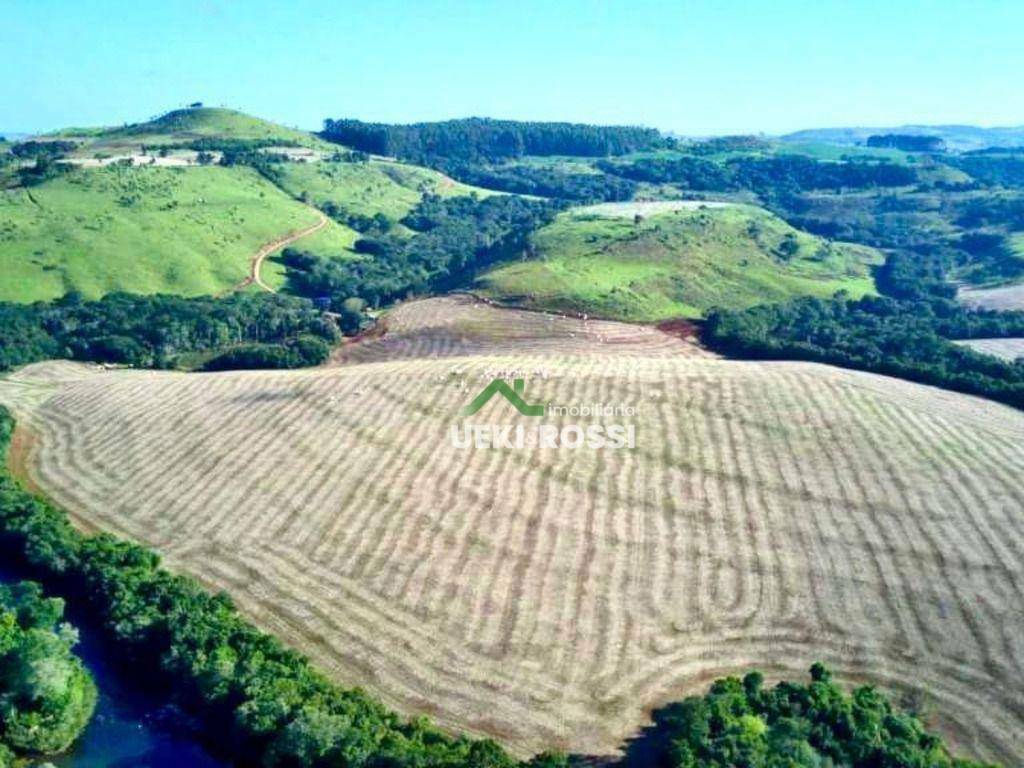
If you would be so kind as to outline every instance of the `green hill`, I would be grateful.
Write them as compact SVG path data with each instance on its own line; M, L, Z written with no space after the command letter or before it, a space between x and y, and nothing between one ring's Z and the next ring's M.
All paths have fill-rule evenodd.
M302 197L320 208L330 202L342 215L371 217L381 212L394 222L401 219L428 193L449 197L474 193L484 197L492 192L458 183L436 171L417 166L394 162L373 160L369 162L353 163L344 162L290 163L274 166L274 177L279 186L295 197Z
M327 159L341 148L309 134L227 109L197 108L172 111L152 121L118 128L68 129L48 136L80 142L63 174L30 187L19 187L12 162L5 165L6 188L0 194L0 301L28 302L55 298L72 289L92 298L117 290L149 294L163 292L187 296L217 294L237 285L248 276L252 258L263 245L319 221L312 206L332 205L334 218L386 216L396 223L428 193L450 196L489 192L460 184L435 171L390 161L342 162ZM140 155L140 146L183 145L201 139L274 140L311 149L302 160L264 165L262 175L247 166L196 165L195 152ZM359 233L332 220L326 227L297 241L295 246L314 254L333 256L348 254ZM274 288L285 287L284 267L272 257L263 263L261 278Z
M530 308L587 313L601 317L639 321L658 321L674 317L698 318L713 306L739 308L806 295L827 297L842 289L857 297L875 291L869 267L882 261L881 255L872 249L827 241L795 229L768 212L751 206L699 207L671 211L672 203L599 205L566 212L532 237L537 258L499 266L478 279L479 290L492 298Z
M317 223L317 212L295 200L250 169L242 167L203 167L175 168L110 166L102 168L78 169L34 187L0 191L0 300L24 302L55 298L72 289L92 298L117 290L145 293L167 292L186 296L212 294L231 288L248 276L250 260L260 246L285 234ZM302 245L334 254L350 247L356 236L351 230L333 223ZM281 280L272 268L267 276L272 284Z
M204 138L213 138L278 141L282 143L331 150L339 148L305 131L287 127L233 110L220 108L176 109L150 121L116 128L70 128L50 134L50 138L74 139L83 142L80 151L117 153L139 145L183 144Z

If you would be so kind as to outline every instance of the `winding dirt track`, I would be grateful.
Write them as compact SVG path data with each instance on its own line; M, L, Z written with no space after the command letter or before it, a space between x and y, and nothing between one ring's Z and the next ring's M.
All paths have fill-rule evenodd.
M494 736L521 754L554 747L597 754L615 750L644 723L651 707L704 688L711 678L759 666L773 676L802 675L813 660L824 660L846 681L869 681L921 702L926 715L966 754L1024 765L1024 414L994 403L897 380L814 364L725 361L656 330L538 316L447 299L409 304L391 317L392 331L336 367L305 371L202 374L79 371L64 364L29 367L0 389L34 435L22 469L82 525L115 532L157 547L171 565L231 594L247 617L308 653L333 679L365 687L406 714L426 713L450 728ZM638 405L636 450L457 449L448 437L459 411L490 379L507 369L525 370L528 401ZM493 402L476 417L482 423L522 423L507 404Z
M287 246L324 228L329 223L327 218L320 210L310 209L315 211L319 218L317 223L304 229L290 232L283 236L262 246L258 252L251 259L249 276L235 286L234 290L240 290L254 284L269 292L273 293L277 291L262 280L260 272L264 261L270 255Z

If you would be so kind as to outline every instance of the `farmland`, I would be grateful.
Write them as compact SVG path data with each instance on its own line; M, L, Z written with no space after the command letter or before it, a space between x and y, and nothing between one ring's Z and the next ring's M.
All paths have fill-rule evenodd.
M964 304L970 307L1007 311L1024 309L1024 284L1014 284L989 288L962 288L958 294L958 299Z
M958 342L979 352L984 352L1010 361L1020 358L1024 358L1024 339L1016 338L1001 338L997 339L980 339Z
M318 213L296 201L248 168L109 168L76 170L37 186L0 193L0 300L25 302L55 298L73 289L92 299L117 289L142 293L166 292L189 296L222 292L241 282L249 273L249 261L262 244L317 223ZM333 222L318 234L315 246L333 254L344 251L352 242L355 234Z
M0 401L12 404L22 423L13 464L87 528L112 531L154 546L177 568L231 594L248 617L308 653L339 682L358 683L406 713L427 713L448 727L492 735L522 754L553 746L593 753L615 751L644 721L650 707L701 689L710 678L759 666L775 677L795 675L820 658L847 681L872 681L908 698L963 751L1018 765L1022 757L1024 529L1017 514L1024 502L1017 478L1024 465L1024 416L1001 405L878 376L803 363L757 363L717 359L682 339L647 328L495 309L463 298L404 305L390 317L384 337L345 347L341 366L304 371L191 374L99 370L66 364L31 366L0 385ZM526 370L527 399L562 404L603 402L638 406L636 450L458 450L447 437L460 409L500 370ZM519 416L494 402L479 418L512 424Z
M478 285L486 296L525 307L577 312L630 321L658 321L674 317L698 318L715 305L738 308L805 295L827 297L843 289L855 297L874 292L869 266L882 260L874 249L826 241L799 231L765 211L753 207L675 202L606 204L569 211L533 236L536 259L499 266L481 277Z

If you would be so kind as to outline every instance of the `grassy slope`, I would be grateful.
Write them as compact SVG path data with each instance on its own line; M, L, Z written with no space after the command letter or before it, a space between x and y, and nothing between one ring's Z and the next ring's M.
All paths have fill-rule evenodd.
M54 137L71 137L85 141L78 154L90 155L98 151L113 153L136 148L141 144L181 144L200 138L269 139L336 151L337 145L328 144L307 132L283 126L232 110L217 108L176 110L168 113L152 121L118 128L90 129L69 128L50 135Z
M391 162L373 161L368 163L289 163L278 168L280 186L294 196L307 195L311 203L318 206L331 201L351 214L369 216L379 212L396 221L405 216L419 201L426 192L447 196L466 195L475 192L481 195L492 194L488 191L455 182L439 173L425 168Z
M54 298L73 288L92 298L117 289L143 293L167 292L188 295L212 294L229 288L247 277L250 259L261 245L289 231L315 224L317 215L247 168L112 168L82 169L28 190L18 189L0 195L0 300L24 302ZM334 224L316 236L318 247L339 252L351 244L354 233Z
M868 265L882 261L880 255L871 249L827 242L797 230L763 210L747 206L678 212L649 217L639 224L625 218L604 217L569 211L534 236L540 258L501 266L484 275L478 284L485 294L533 308L585 312L598 316L638 321L656 321L674 317L699 317L712 306L743 307L800 295L829 296L841 289L857 296L874 291ZM787 261L776 253L787 233L796 236L800 250Z
M447 195L491 193L454 182L440 173L410 165L375 161L368 163L290 163L279 166L280 188L243 168L136 168L80 169L65 177L28 190L16 190L0 198L0 273L6 278L0 289L0 300L27 301L52 298L76 289L91 297L115 290L196 295L224 291L248 275L249 260L261 244L316 221L315 213L291 198L306 194L314 205L332 201L353 214L371 215L380 212L398 221L428 192ZM230 110L205 108L173 111L150 122L117 128L68 129L51 135L81 139L77 156L136 152L142 144L181 144L201 137L271 139L332 151L340 149L309 134ZM346 255L358 234L332 221L326 228L294 245L322 255ZM261 274L267 283L279 289L285 284L283 266L272 257L265 261Z

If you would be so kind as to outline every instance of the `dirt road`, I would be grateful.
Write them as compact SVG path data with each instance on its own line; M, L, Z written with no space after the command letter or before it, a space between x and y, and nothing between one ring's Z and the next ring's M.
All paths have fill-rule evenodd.
M249 276L235 287L236 291L254 284L269 292L277 291L261 279L260 271L263 263L268 256L295 242L324 228L328 223L327 217L319 211L315 211L320 219L316 224L301 230L293 231L262 246L251 260Z

